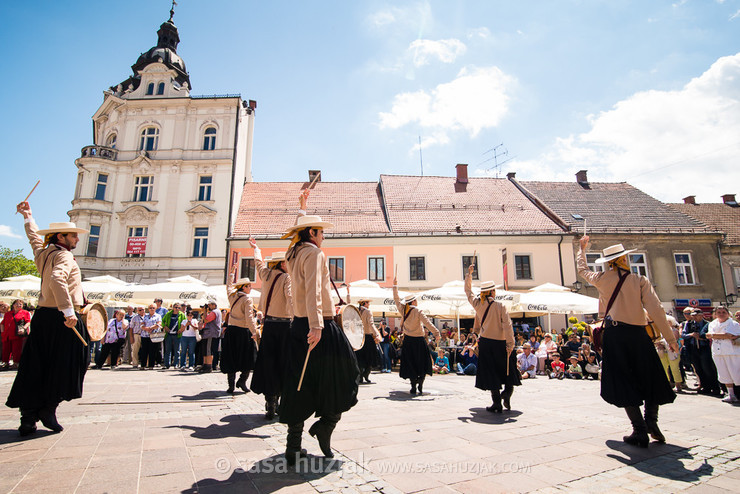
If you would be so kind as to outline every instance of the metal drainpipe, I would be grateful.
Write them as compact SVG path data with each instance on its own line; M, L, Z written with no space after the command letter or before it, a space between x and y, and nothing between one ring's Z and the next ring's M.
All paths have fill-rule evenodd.
M721 251L721 242L717 242L717 248L720 264L720 270L722 282L722 285L724 293L724 299L725 297L724 303L727 303L727 294L728 292L724 272L723 261Z
M240 98L237 102L235 127L234 148L232 159L231 187L230 194L228 217L226 241L226 255L224 273L224 283L227 283L227 279L229 275L230 250L231 242L231 226L234 196L234 182L236 165L238 141L239 123L241 109ZM243 194L243 184L241 184L240 194L239 199L241 199L241 194Z
M565 236L561 235L560 234L560 240L558 243L558 247L559 267L560 271L561 285L564 286L564 279L563 266L561 248L561 244Z

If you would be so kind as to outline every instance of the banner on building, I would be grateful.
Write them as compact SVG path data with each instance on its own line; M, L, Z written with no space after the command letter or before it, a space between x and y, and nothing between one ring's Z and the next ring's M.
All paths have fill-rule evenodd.
M130 237L127 239L126 254L129 255L143 255L146 249L147 237Z
M502 248L502 255L503 275L503 279L504 289L507 290L509 289L508 282L508 270L507 255L507 251L505 247L503 250Z

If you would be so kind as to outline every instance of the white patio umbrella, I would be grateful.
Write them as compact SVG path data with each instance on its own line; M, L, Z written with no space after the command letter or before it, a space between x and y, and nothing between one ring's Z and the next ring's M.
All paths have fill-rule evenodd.
M394 302L392 289L383 287L377 283L364 279L353 282L349 284L351 301L356 304L360 298L370 298L370 309L376 316L385 313L387 317L400 317ZM338 290L344 301L347 302L347 287L340 287ZM411 292L399 291L400 298L407 296ZM335 303L339 302L335 292L332 291L332 297Z
M217 304L218 308L229 308L229 303L226 289L226 285L214 285L206 287L206 296L208 300L214 300ZM249 295L253 298L254 307L256 308L259 302L261 295L260 291L252 289Z
M423 311L441 317L455 317L457 320L457 327L460 327L459 320L461 316L470 318L475 316L475 312L473 308L469 303L464 290L464 281L455 280L447 283L438 288L425 291L419 294L419 308ZM508 291L501 289L497 289L495 299L503 304L509 311L516 303L519 299L519 293ZM480 294L480 287L473 287L473 294Z
M90 302L98 302L106 306L112 307L121 305L113 296L118 292L126 291L126 288L133 285L112 276L105 275L103 276L97 276L89 278L82 282L82 288L86 299Z
M550 283L545 283L529 290L528 292L522 293L516 309L526 313L546 313L548 316L548 326L550 326L550 314L588 314L597 313L599 300L595 298L571 292L571 290L566 287Z
M180 302L188 304L194 307L208 303L208 285L204 282L190 276L184 276L170 279L166 282L144 285L129 285L112 294L111 298L122 304L132 304L143 305L150 304L156 298L162 298L164 307L168 307L175 302Z
M15 299L21 299L25 302L34 304L38 301L41 279L32 275L23 275L19 276L9 277L0 283L0 299L8 303Z

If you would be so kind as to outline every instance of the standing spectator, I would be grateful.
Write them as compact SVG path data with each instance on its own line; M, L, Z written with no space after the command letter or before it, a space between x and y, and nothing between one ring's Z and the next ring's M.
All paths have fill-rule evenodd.
M708 322L705 320L703 312L699 309L695 309L692 313L694 323L691 327L692 331L689 336L692 338L696 349L695 356L694 365L699 375L701 386L698 393L715 396L722 396L717 374L717 370L712 357L712 350L709 341L706 336L708 329Z
M2 341L2 337L3 329L2 322L6 313L11 309L5 302L0 301L0 357L2 354L2 347L3 349ZM4 359L0 359L0 371L7 370L8 364Z
M194 314L192 310L189 310L186 315L186 320L181 323L180 332L180 370L194 370L195 362L195 350L197 339L198 324L196 319L194 319ZM186 368L186 357L189 365Z
M518 367L522 379L535 378L537 367L537 357L532 352L530 343L525 343L522 348L522 353L517 356Z
M163 342L155 343L156 354L155 357L155 364L163 364ZM162 318L168 312L166 308L162 306L164 301L160 298L156 298L154 301L156 308L155 312ZM164 326L162 329L165 330Z
M12 355L13 364L7 367L11 370L17 369L21 358L22 350L30 329L31 314L24 309L22 300L14 300L11 305L10 310L5 314L2 324L2 361L8 365Z
M132 345L133 341L130 334L132 332L129 328L127 337L124 342L121 353L122 353L122 363L131 364L132 360ZM127 323L128 327L131 328L131 321L134 317L135 313L133 306L128 305L126 311L124 318Z
M141 329L141 347L139 356L141 368L150 370L154 368L158 344L151 341L151 333L161 331L162 325L161 316L156 313L156 305L151 303L148 307L148 313L143 316L143 325Z
M115 312L114 317L108 323L107 331L103 339L103 343L100 354L96 362L96 369L101 369L107 359L110 355L110 369L116 369L122 342L125 340L128 323L124 318L125 312L119 309Z
M391 373L390 342L390 332L385 320L381 320L379 330L381 337L381 342L380 344L383 356L381 368L381 373Z
M735 393L735 387L740 386L740 347L736 343L740 333L740 324L730 318L729 310L723 306L719 306L714 309L715 318L710 324L706 334L711 340L711 350L719 376L719 381L727 387L728 395L723 401L731 403L735 403L739 401Z
M215 340L217 345L221 332L221 312L217 309L217 305L215 301L209 301L206 307L206 311L200 325L203 332L202 342L204 351L203 356L203 365L200 371L202 373L210 373L213 369L214 352L213 343Z
M180 328L186 317L180 310L181 306L179 303L174 303L171 310L165 313L162 319L162 323L165 330L163 368L168 369L172 366L176 368L178 364L178 353L180 345Z
M137 368L140 362L139 355L141 347L141 331L144 321L143 319L145 311L143 307L137 307L134 315L129 324L129 340L131 343L131 362L133 367Z

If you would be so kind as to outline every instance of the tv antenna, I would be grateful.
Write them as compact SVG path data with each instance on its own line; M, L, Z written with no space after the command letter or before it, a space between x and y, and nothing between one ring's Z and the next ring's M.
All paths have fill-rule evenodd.
M479 163L480 164L492 161L495 162L493 166L486 169L489 170L496 169L496 178L499 178L501 170L501 166L506 163L514 159L514 157L508 157L509 155L508 149L504 147L504 143L501 143L484 152L483 155L494 153L490 158L486 159ZM507 158L500 161L498 160L503 157Z

